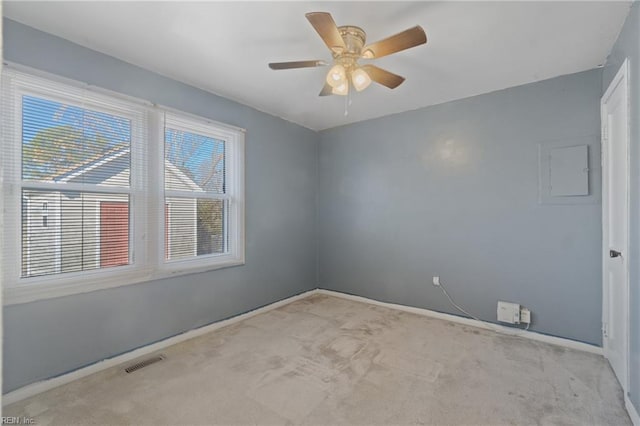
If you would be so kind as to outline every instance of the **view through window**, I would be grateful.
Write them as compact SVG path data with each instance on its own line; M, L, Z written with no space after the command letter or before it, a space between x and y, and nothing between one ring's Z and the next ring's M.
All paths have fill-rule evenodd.
M87 270L129 264L129 213L131 122L127 118L38 97L24 95L22 101L22 275L26 277ZM66 190L75 184L80 184L89 189L93 186L113 187L119 191L84 191Z

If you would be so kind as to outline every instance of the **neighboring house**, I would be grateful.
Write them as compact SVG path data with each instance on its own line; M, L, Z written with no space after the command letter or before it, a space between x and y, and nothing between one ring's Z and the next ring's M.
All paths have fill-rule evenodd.
M29 190L23 193L23 251L23 276L31 276L80 271L129 264L129 200L127 194L110 194L91 192L63 191L58 192ZM208 247L219 245L217 252L222 252L222 235L204 234L198 220L199 203L194 198L167 198L165 206L165 255L168 260L198 255L199 240L208 239ZM127 186L129 181L129 165L130 157L128 147L112 150L78 166L74 167L46 180L63 183L82 183L118 187ZM164 168L171 186L166 189L197 191L202 190L191 178L167 160Z

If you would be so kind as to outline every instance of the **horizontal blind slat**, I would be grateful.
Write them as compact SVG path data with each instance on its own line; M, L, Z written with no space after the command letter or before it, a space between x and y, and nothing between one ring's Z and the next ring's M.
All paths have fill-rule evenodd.
M165 122L165 170L165 256L167 260L187 259L205 255L225 253L228 249L226 222L229 203L226 186L226 140L215 137L216 131L207 131L207 124L167 114Z
M10 206L6 210L12 217L9 221L19 226L19 250L6 251L10 258L4 261L18 263L20 277L49 276L130 265L133 258L131 200L135 191L146 188L144 144L133 141L145 141L147 129L147 109L124 101L88 91L84 88L58 83L12 70L3 73L3 136L6 142L2 148L5 190L19 189L15 198L21 206L17 208Z

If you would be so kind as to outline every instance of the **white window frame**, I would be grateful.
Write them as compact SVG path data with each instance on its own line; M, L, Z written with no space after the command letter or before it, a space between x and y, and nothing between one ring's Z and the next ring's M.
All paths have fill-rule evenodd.
M12 145L9 156L5 148L2 153L0 180L2 192L0 199L2 205L4 238L0 271L5 306L115 287L244 264L245 260L244 217L244 129L152 104L146 101L130 97L25 67L10 64L2 73L2 121L3 143ZM130 226L129 265L85 271L21 278L22 248L22 227L20 215L22 203L22 175L21 105L23 93L129 118L132 122L131 159L131 184L128 192L116 187L95 187L91 185L36 183L29 183L28 188L51 190L64 186L64 190L111 193L126 192L129 196ZM228 239L230 250L223 255L201 256L186 260L165 261L164 148L164 130L165 114L176 117L227 142L225 155L229 201ZM143 121L137 134L133 119Z
M157 257L163 261L159 268L163 273L171 275L189 272L216 269L223 267L241 265L245 263L244 237L244 133L231 127L208 121L203 118L180 112L171 111L165 111L162 132L162 157L164 165L165 129L170 128L200 135L224 141L225 145L225 194L216 194L164 189L161 200L163 207L154 209L162 213L163 219L158 221L163 226L162 231L155 234L161 237L155 246L162 248L162 256ZM167 201L165 197L216 199L227 201L228 205L225 227L225 239L228 249L225 253L219 254L200 255L184 259L166 259L164 250L167 245L165 241L164 222L164 206ZM162 179L164 183L164 166Z

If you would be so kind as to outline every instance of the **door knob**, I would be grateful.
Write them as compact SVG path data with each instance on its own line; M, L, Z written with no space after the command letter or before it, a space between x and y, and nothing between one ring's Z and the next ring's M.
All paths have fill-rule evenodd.
M609 253L610 258L613 258L620 257L622 253L618 251L614 250L610 250Z

